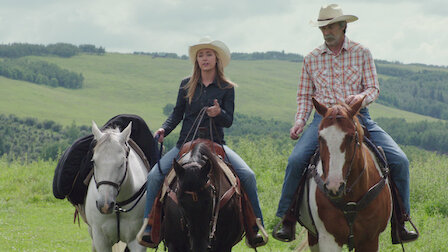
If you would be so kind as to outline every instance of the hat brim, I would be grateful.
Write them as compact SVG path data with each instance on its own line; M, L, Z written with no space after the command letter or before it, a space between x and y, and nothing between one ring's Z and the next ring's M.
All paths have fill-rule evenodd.
M200 43L189 47L189 56L192 63L194 64L196 60L196 56L198 51L202 49L213 49L218 55L219 59L220 59L223 66L224 67L225 67L229 64L231 56L230 51L226 45L222 42L218 40L211 41L213 42Z
M320 27L328 25L334 23L345 21L348 23L358 20L358 17L357 17L353 15L344 15L337 17L330 20L318 21L310 21L310 24L315 27Z

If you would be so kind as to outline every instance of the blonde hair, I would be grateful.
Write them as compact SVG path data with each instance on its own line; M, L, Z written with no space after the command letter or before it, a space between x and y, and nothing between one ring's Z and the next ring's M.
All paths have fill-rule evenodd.
M189 81L184 87L185 90L187 90L187 94L185 98L188 98L188 101L190 105L191 103L200 78L201 76L201 70L198 63L196 58L194 65L192 75ZM224 74L224 68L219 57L219 54L214 50L213 50L215 54L216 58L216 67L215 65L217 76L217 83L219 88L223 89L221 83L225 83L229 84L224 87L225 88L231 88L239 86L235 83L226 78Z

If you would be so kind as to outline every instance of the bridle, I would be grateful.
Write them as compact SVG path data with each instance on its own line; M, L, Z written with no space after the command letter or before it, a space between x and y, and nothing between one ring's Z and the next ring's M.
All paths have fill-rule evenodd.
M356 156L357 152L361 147L361 143L359 139L359 135L358 130L357 123L353 118L352 120L355 132L353 141L350 143L355 145L354 146L353 154L351 158L348 170L343 180L344 188L344 190L342 194L343 196L352 191L353 187L357 184L367 168L363 165L363 169L359 175L347 190L346 184L347 185L348 184L348 180L350 175L353 168L353 163ZM335 118L337 119L343 119L347 117L345 117L341 115L336 115ZM325 190L326 197L330 197L327 190ZM329 116L326 118L332 119L334 118L333 116ZM323 168L323 172L325 176L325 171Z
M210 220L209 226L210 234L208 238L208 247L211 248L211 242L215 236L217 222L219 210L218 201L218 193L215 187L211 182L210 176L207 181L199 190L195 191L183 191L183 193L191 196L194 203L199 202L199 197L198 193L203 191L208 190L212 199L212 216ZM186 218L187 215L182 205L178 204L182 216L181 219L185 220L184 224L187 231L187 236L190 241L190 250L192 249L191 232L191 225L188 218ZM192 162L188 162L181 165L185 168L186 167L198 165L198 163L194 161ZM179 180L177 180L178 185L177 188L179 188Z
M116 215L117 225L117 242L120 241L120 213L126 213L132 211L137 205L146 192L147 186L146 188L147 182L146 180L145 182L138 191L126 200L115 203L114 211ZM117 189L117 195L119 194L122 185L127 175L129 167L129 156L131 148L126 141L126 155L125 172L121 180L117 183L113 181L104 180L99 182L97 182L94 171L93 176L97 189L102 185L110 185ZM126 209L122 208L124 206L131 203L131 202L136 201L131 207Z
M96 186L96 187L98 190L101 185L110 185L114 187L117 191L117 196L119 192L121 187L127 175L128 171L128 159L130 151L130 148L128 144L126 142L126 155L125 172L122 178L119 183L112 181L105 180L98 182L97 182L95 174L95 172L94 171L93 176Z

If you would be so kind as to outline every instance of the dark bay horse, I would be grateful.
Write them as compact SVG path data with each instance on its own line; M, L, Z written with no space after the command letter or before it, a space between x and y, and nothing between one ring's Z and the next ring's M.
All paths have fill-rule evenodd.
M218 156L211 152L207 144L198 143L178 161L174 160L173 164L177 179L174 183L164 202L164 211L165 215L162 226L164 239L169 251L192 251L196 252L209 251L231 251L232 247L242 239L243 227L240 212L240 196L237 191L226 203L222 201L224 193L232 191L232 186L220 167L224 163L218 161Z
M341 251L343 244L348 244L349 250L364 251L378 251L379 236L385 229L391 217L392 209L391 191L387 180L387 176L382 174L374 154L363 143L364 132L356 116L362 105L363 99L350 106L342 104L328 108L313 98L313 103L316 110L323 118L318 129L319 147L321 161L317 163L315 170L310 181L309 198L310 209L318 235L314 236L309 233L309 244L312 251Z

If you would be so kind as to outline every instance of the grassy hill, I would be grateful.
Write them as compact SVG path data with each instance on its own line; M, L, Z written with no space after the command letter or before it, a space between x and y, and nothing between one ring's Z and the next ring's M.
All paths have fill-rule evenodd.
M64 125L69 125L74 121L78 125L90 125L92 119L101 125L114 115L121 113L132 113L137 114L144 118L152 129L158 127L167 118L162 112L163 107L168 103L174 103L180 81L191 73L192 65L186 60L163 58L153 58L149 56L112 53L108 53L102 56L83 54L70 58L64 58L48 56L44 57L31 56L27 58L48 61L68 70L83 74L85 78L84 88L76 90L49 87L0 77L0 114L14 114L20 117L34 117L44 120L53 120ZM258 116L264 119L274 119L288 122L292 122L296 107L295 97L301 64L287 61L248 61L236 60L231 62L226 71L228 77L239 84L236 95L236 111L243 114ZM375 103L371 108L372 117L400 117L410 121L435 120L431 118L383 106Z

